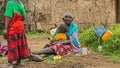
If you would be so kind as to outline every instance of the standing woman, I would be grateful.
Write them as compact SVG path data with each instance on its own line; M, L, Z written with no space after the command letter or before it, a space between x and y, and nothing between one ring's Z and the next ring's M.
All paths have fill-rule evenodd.
M27 42L24 29L24 25L23 23L24 17L26 14L26 12L25 12L23 3L19 0L9 0L6 6L6 9L4 14L5 18L5 28L3 32L6 40L7 40L8 44L8 65L12 65L12 62L15 61L16 61L16 63L17 65L21 63L21 59L29 57L29 52L30 54L29 49L27 43Z

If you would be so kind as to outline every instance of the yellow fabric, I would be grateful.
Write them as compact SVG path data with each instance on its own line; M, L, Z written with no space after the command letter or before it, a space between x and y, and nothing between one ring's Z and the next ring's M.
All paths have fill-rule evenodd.
M65 33L59 33L54 37L56 38L50 38L50 41L54 41L65 40L67 39L67 37Z

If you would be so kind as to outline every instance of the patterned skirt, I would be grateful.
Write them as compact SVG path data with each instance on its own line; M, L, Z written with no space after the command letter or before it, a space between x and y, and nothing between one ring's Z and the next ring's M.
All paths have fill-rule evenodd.
M14 61L20 58L23 59L29 57L30 53L27 43L26 37L24 33L17 33L19 34L14 34L8 35L7 42L8 40L8 61Z
M56 54L62 56L70 53L71 51L72 53L72 49L70 45L62 44L57 44L50 46L51 50L52 48Z

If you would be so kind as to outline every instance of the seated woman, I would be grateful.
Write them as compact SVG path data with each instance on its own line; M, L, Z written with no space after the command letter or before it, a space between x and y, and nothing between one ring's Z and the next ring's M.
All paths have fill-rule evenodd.
M73 17L71 13L65 13L63 16L63 21L66 26L67 24L68 29L66 33L67 38L68 39L63 42L54 42L54 44L48 47L43 48L42 50L37 53L37 55L31 54L31 56L30 56L32 60L36 59L39 60L37 59L42 60L43 57L49 54L53 54L60 55L62 56L70 53L71 52L80 52L80 45L78 41L78 29L77 25L73 23ZM55 38L58 33L59 33L59 29L57 28L55 32L52 36L52 38Z

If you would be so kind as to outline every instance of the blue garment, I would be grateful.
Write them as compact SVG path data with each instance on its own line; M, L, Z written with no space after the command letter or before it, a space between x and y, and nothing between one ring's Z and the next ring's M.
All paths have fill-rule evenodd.
M76 24L72 23L71 22L68 32L66 34L68 35L66 36L71 36L74 31L78 36L78 28Z
M94 28L94 31L97 37L101 37L106 31L107 30L103 27L98 27Z

